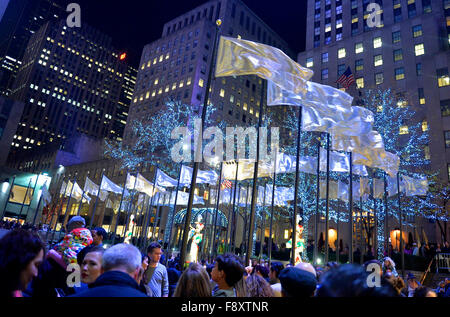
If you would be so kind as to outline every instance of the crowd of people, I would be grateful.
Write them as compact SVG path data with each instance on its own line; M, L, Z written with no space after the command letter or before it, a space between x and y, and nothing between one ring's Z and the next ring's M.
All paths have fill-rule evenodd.
M244 266L242 258L234 254L223 254L218 256L210 263L205 260L180 267L179 258L167 259L161 244L157 242L151 242L143 253L133 245L122 243L106 248L103 242L108 235L103 228L86 229L83 217L75 216L69 220L66 229L67 233L61 241L48 248L32 228L11 227L8 233L0 239L0 274L3 278L0 288L0 296L5 297L203 297L344 297L371 296L400 297L450 297L450 279L444 279L434 290L421 284L414 275L409 273L405 282L397 271L394 261L386 256L383 261L371 260L362 265L329 263L322 267L304 263L294 266L281 263L253 260L250 266ZM371 263L379 267L379 285L369 285L368 278L372 272L367 269ZM74 264L80 266L79 282L72 268Z

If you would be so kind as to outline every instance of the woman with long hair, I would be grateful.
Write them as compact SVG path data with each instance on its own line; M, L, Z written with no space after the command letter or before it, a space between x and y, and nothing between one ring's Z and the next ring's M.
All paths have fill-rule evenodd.
M269 283L262 277L256 274L251 274L246 280L247 293L248 297L274 297L274 294L272 288L271 288Z
M189 267L184 271L179 280L173 296L174 297L181 297L185 298L196 297L212 297L212 291L208 274L204 268L200 265L196 263L191 263Z
M3 237L0 241L0 275L2 279L0 286L0 297L23 297L22 293L27 287L33 278L37 277L39 268L44 258L45 248L42 242L38 236L30 232L18 229L10 232Z

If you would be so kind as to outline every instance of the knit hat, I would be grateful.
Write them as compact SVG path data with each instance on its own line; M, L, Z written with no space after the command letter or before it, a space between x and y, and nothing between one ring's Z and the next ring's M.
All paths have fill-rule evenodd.
M287 296L292 297L311 297L314 293L317 283L316 277L310 272L293 267L289 267L282 270L279 275L279 279L281 283L282 289Z

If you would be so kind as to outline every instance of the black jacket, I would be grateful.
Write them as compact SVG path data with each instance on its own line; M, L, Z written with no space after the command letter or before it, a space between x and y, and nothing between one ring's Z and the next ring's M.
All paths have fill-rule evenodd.
M135 280L125 273L118 271L108 271L101 275L93 284L89 285L89 289L85 291L76 294L70 297L147 297L147 295L140 291L138 284Z

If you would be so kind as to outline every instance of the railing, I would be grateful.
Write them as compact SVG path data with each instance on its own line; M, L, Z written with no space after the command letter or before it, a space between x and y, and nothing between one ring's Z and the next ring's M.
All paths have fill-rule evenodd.
M421 279L420 284L424 285L423 284L426 278L428 273L431 271L431 268L433 261L436 259L432 258L428 266Z
M439 269L445 269L449 271L450 273L450 253L439 253L435 255L436 265L436 273L440 272L439 271Z

